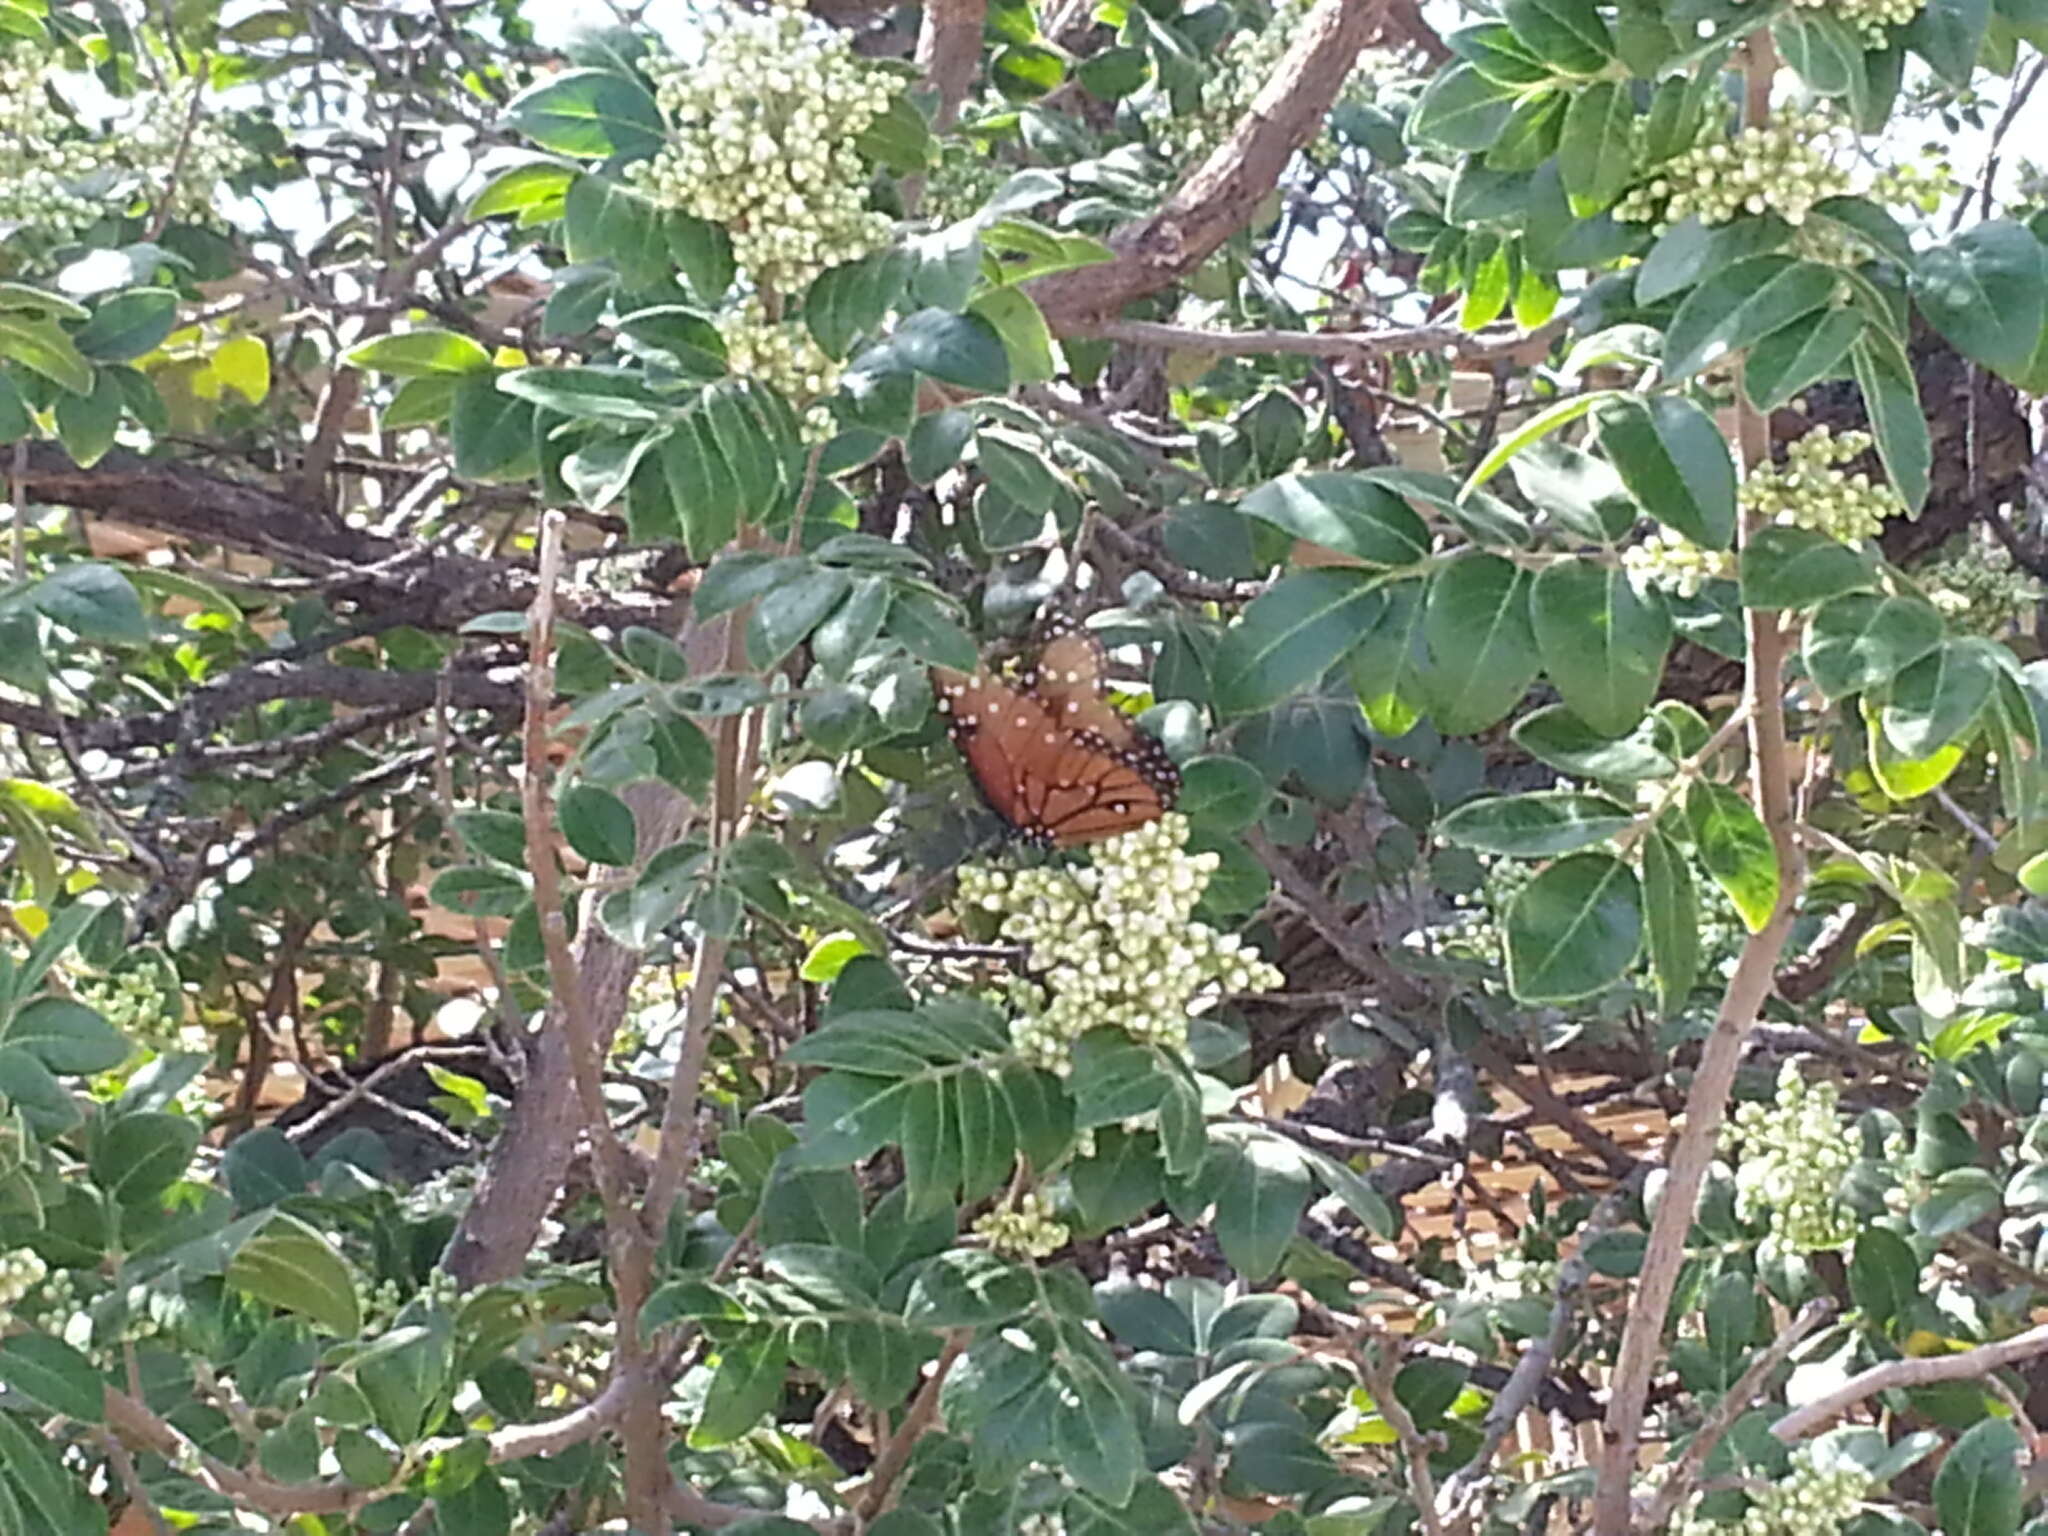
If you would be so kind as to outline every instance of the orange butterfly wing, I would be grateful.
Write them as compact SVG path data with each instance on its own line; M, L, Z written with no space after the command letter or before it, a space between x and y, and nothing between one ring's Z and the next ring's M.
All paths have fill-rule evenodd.
M1104 696L1101 647L1092 637L1058 620L1021 689L1011 687L983 669L971 675L945 668L931 669L940 708L948 717L951 734L988 802L1018 832L1040 845L1071 847L1109 837L1155 820L1174 804L1180 777L1162 745L1112 706Z

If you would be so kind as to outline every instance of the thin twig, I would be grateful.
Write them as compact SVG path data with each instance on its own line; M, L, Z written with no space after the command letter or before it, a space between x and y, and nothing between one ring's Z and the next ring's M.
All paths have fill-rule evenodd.
M1885 1390L1922 1386L1943 1381L1978 1378L2048 1351L2048 1325L2041 1325L2011 1338L1952 1355L1892 1360L1862 1371L1832 1392L1781 1417L1771 1427L1772 1435L1789 1444L1818 1432L1860 1402Z
M1699 1472L1722 1439L1766 1386L1769 1378L1813 1331L1835 1314L1835 1302L1829 1297L1808 1300L1784 1331L1756 1356L1728 1392L1722 1396L1687 1445L1651 1503L1644 1524L1648 1530L1663 1530L1693 1490Z

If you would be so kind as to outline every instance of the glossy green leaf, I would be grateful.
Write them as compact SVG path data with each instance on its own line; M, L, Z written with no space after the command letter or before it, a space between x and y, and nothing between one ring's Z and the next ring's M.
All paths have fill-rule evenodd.
M40 1332L18 1332L0 1341L0 1382L32 1399L46 1409L85 1425L98 1425L104 1421L105 1389L99 1372L83 1354L62 1340Z
M1907 48L1923 57L1943 82L1960 90L1969 86L1992 16L1992 0L1928 0L1903 29L1902 38ZM1947 1536L1963 1536L1958 1532L1950 1531Z
M1632 783L1667 776L1675 770L1674 759L1658 748L1651 721L1622 739L1608 737L1594 731L1563 705L1551 705L1530 712L1517 721L1511 734L1518 745L1534 757L1567 774L1586 780Z
M1570 791L1539 791L1513 795L1482 797L1467 802L1438 821L1436 832L1447 841L1488 853L1534 859L1569 852L1607 840L1634 823L1634 811L1604 796Z
M1624 975L1640 951L1644 918L1641 889L1633 872L1609 854L1578 853L1550 864L1513 896L1505 918L1509 993L1523 1002L1566 1002L1598 993Z
M1874 327L1867 327L1849 349L1854 373L1868 409L1880 457L1894 488L1910 513L1917 512L1925 502L1930 482L1932 452L1927 419L1921 405L1916 377L1902 345Z
M1998 668L1988 642L1963 639L1948 641L1898 672L1884 698L1881 720L1884 735L1902 756L1914 759L1924 758L1965 735L1991 697Z
M1704 549L1725 550L1731 546L1736 525L1737 473L1725 439L1709 414L1683 396L1660 395L1648 397L1623 397L1606 404L1596 413L1597 441L1632 496L1656 518Z
M1517 40L1542 61L1567 74L1590 75L1600 74L1615 57L1613 40L1593 0L1506 0L1501 13Z
M361 1329L361 1311L354 1275L338 1249L320 1232L287 1213L278 1212L237 1250L227 1269L227 1283L247 1296L301 1316L320 1328L345 1339L353 1336Z
M1791 609L1811 607L1843 594L1866 590L1875 583L1872 561L1866 552L1816 530L1773 524L1757 531L1745 547L1740 561L1743 605L1754 608Z
M1684 809L1700 864L1730 900L1750 932L1758 932L1768 923L1779 898L1781 875L1769 832L1743 793L1726 785L1697 780L1685 792Z
M177 320L177 294L165 288L137 288L112 295L98 305L89 321L73 334L73 342L83 356L95 362L125 362L151 352L169 335Z
M1790 242L1793 232L1790 226L1772 214L1742 216L1722 224L1707 225L1696 215L1689 216L1661 234L1634 272L1634 290L1638 305L1649 306L1682 292L1704 277L1736 262L1777 251Z
M1804 644L1804 659L1809 674L1827 696L1838 698L1884 684L1939 646L1945 630L1941 614L1928 603L1916 597L1850 593L1829 599L1815 611Z
M1847 1269L1851 1296L1870 1322L1880 1328L1909 1311L1919 1294L1920 1263L1911 1246L1896 1233L1884 1227L1866 1226L1858 1233Z
M586 68L558 71L517 95L506 107L506 127L544 149L584 159L599 159L617 155L638 160L655 154L665 140L666 128L659 107L646 87L631 76L611 70Z
M1430 538L1425 524L1399 496L1361 475L1325 472L1283 475L1246 495L1238 504L1240 512L1291 532L1295 537L1354 558L1371 568L1397 568L1416 564L1429 554Z
M1469 63L1457 63L1438 73L1419 99L1407 125L1407 137L1413 143L1438 145L1448 149L1477 151L1489 148L1503 129L1513 111L1517 90L1488 78Z
M1575 92L1565 117L1556 156L1564 188L1576 211L1586 214L1608 207L1635 176L1635 110L1629 86L1621 81L1601 80Z
M1441 568L1430 583L1423 626L1433 667L1428 682L1431 717L1443 733L1460 736L1482 730L1504 717L1521 698L1541 666L1530 614L1530 579L1528 573L1500 556L1468 551Z
M1745 363L1742 383L1745 392L1757 409L1768 412L1787 404L1810 386L1843 371L1851 349L1867 323L1861 312L1847 305L1812 312L1762 338L1752 348Z
M1638 590L1623 571L1583 557L1568 557L1544 567L1533 584L1531 612L1542 667L1568 707L1593 729L1617 737L1633 729L1653 703L1673 636L1672 622L1659 593Z
M421 328L368 340L347 350L341 359L345 364L402 378L416 378L489 372L492 368L491 355L477 342L462 333L436 328Z
M2024 1488L2020 1460L2023 1441L2011 1422L2001 1418L1985 1418L1963 1434L1946 1453L1933 1481L1933 1500L1945 1536L2012 1536L2019 1530L2024 1508Z
M1803 315L1826 304L1835 293L1838 277L1832 268L1778 253L1741 260L1706 277L1682 302L1666 333L1665 372L1673 381L1687 378L1713 363L1746 348Z
M2048 321L2048 249L2026 226L2006 218L1980 223L1920 255L1911 276L1911 292L1922 314L1964 355L2010 380L2027 374Z
M1652 831L1643 843L1643 892L1650 963L1657 981L1660 1007L1667 1017L1675 1015L1682 1007L1700 971L1700 937L1697 899L1691 871L1677 847L1661 831Z
M1367 635L1386 601L1367 574L1334 566L1293 573L1248 605L1238 623L1225 633L1213 666L1215 703L1225 715L1249 714L1269 707L1316 682Z

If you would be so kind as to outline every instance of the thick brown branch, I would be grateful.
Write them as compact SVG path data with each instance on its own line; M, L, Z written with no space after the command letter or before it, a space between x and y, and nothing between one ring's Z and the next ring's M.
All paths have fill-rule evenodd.
M1032 291L1055 335L1077 335L1116 318L1127 304L1166 288L1188 274L1252 219L1296 152L1318 132L1361 51L1380 25L1387 0L1319 0L1284 59L1225 143L1218 147L1150 218L1113 236L1114 260L1039 280Z
M1787 1444L1815 1433L1861 1401L1888 1389L1922 1386L1941 1381L1979 1379L1997 1370L2048 1351L2048 1324L2007 1339L1953 1355L1895 1360L1874 1366L1853 1377L1836 1390L1780 1418L1771 1427L1772 1435Z

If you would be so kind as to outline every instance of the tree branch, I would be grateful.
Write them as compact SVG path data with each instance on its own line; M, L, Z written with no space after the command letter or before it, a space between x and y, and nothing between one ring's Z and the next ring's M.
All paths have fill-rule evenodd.
M1232 133L1151 217L1112 236L1112 261L1037 280L1030 287L1054 335L1078 335L1115 318L1127 304L1166 288L1196 268L1250 220L1298 150L1318 132L1362 49L1379 25L1387 0L1320 0L1301 26L1298 38Z
M2048 1325L2041 1325L2011 1338L1953 1355L1892 1360L1863 1371L1827 1395L1785 1415L1771 1425L1771 1434L1787 1444L1815 1433L1858 1403L1885 1390L1920 1386L1943 1381L1977 1378L2048 1351Z

